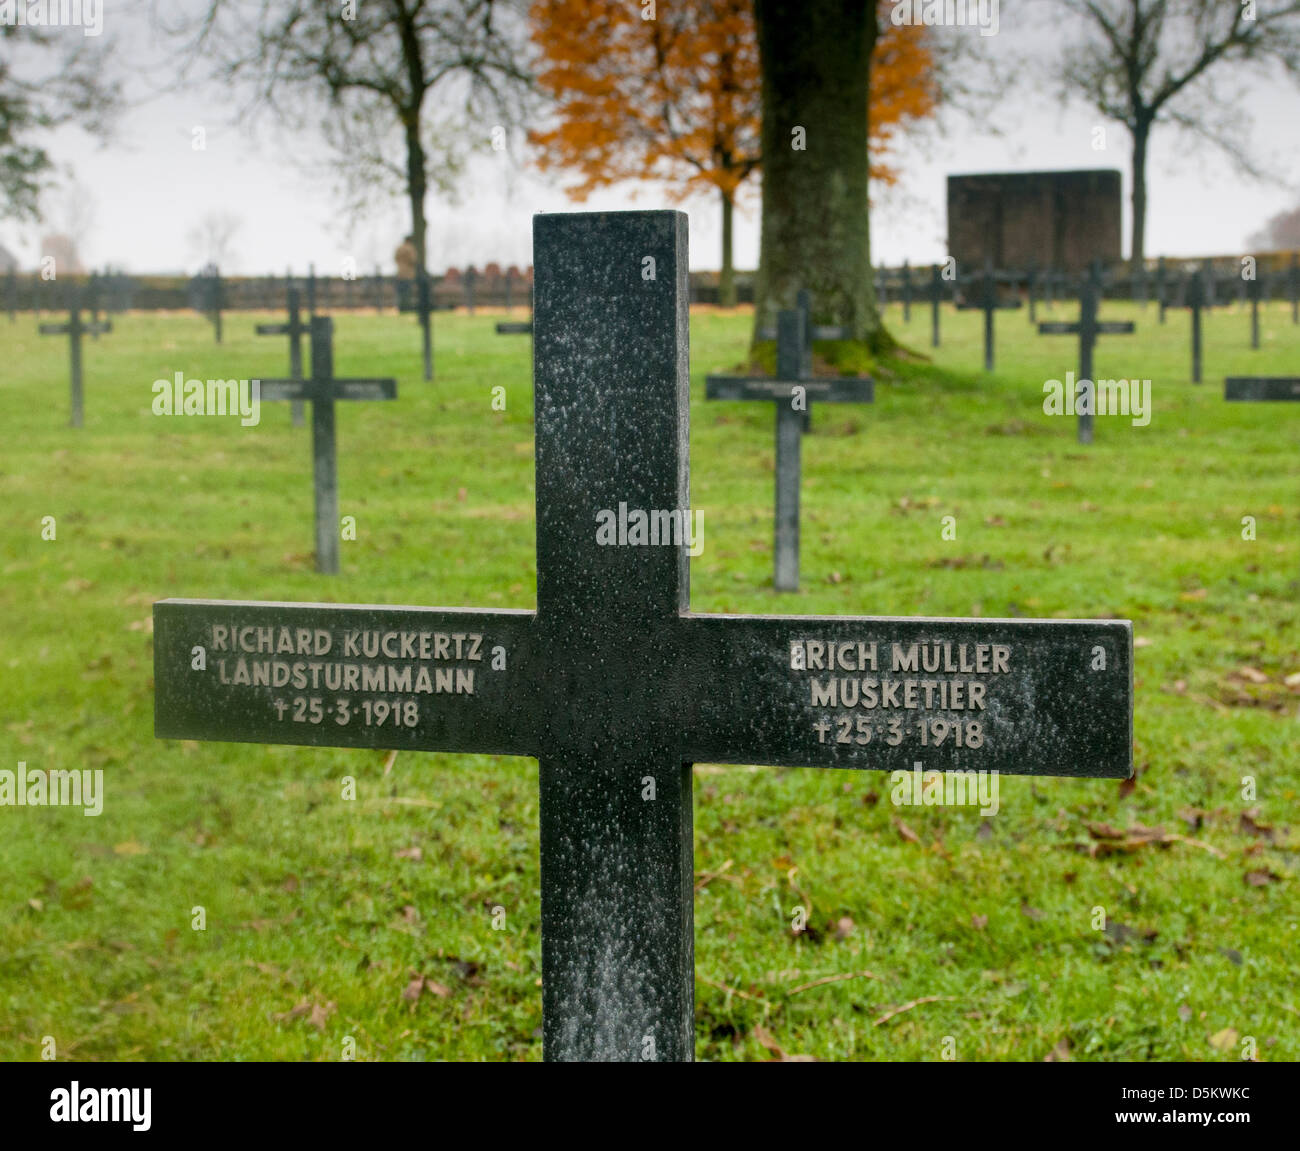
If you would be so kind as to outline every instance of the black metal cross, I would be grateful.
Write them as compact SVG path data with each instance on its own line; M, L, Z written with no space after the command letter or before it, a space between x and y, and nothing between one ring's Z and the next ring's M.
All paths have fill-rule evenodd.
M989 261L983 272L978 302L966 301L957 304L957 310L981 310L984 314L984 366L986 371L994 371L994 314L996 310L1011 310L1020 308L1023 303L1018 299L999 302L996 289L996 276Z
M1039 322L1038 334L1079 334L1079 364L1076 402L1078 413L1078 442L1083 444L1093 443L1093 410L1096 394L1093 372L1093 353L1097 337L1104 334L1133 334L1136 326L1130 321L1098 321L1100 286L1099 270L1095 267L1088 281L1081 286L1080 319L1076 322ZM1086 396L1085 388L1094 388L1091 397Z
M1202 381L1202 311L1206 304L1206 285L1205 270L1203 267L1196 272L1184 277L1185 289L1178 305L1190 308L1191 320L1192 382L1199 385Z
M39 325L40 335L65 335L69 336L70 356L70 426L79 428L83 426L83 392L82 335L96 335L113 331L111 321L100 321L82 322L79 297L74 292L68 320L63 323L43 323Z
M707 376L705 397L710 400L766 401L774 404L776 409L774 584L776 591L797 591L799 586L801 453L801 438L811 402L872 403L875 395L871 377L813 377L805 371L805 312L799 308L778 313L777 342L778 359L776 377Z
M496 323L496 330L497 334L531 334L533 330L533 326L531 321L521 321L517 322L509 321Z
M310 322L311 374L308 378L266 379L260 380L260 399L264 401L302 401L312 403L313 480L315 513L316 566L319 573L332 574L339 572L339 531L336 440L334 404L338 401L392 400L396 398L396 381L390 378L335 378L333 371L333 319L326 316L314 316Z
M1227 377L1225 381L1225 400L1230 401L1265 402L1282 402L1291 401L1300 402L1300 377Z
M297 289L292 286L292 280L287 278L286 301L289 322L278 324L257 324L255 330L257 335L289 335L290 377L294 379L303 379L302 356L302 336L309 332L309 325L302 322ZM304 401L295 399L291 404L291 424L296 427L304 426Z
M694 1044L692 763L701 762L883 770L924 769L1121 778L1131 775L1132 626L1126 621L1015 620L705 615L691 612L686 540L672 533L610 541L608 519L624 507L665 527L689 512L689 338L686 216L676 212L540 215L534 220L537 604L536 611L167 600L154 605L155 731L166 738L531 756L539 760L543 1040L547 1060L690 1060Z
M811 292L806 289L799 289L796 294L796 309L801 315L801 343L795 352L788 354L797 355L801 379L813 378L813 341L839 341L852 339L853 331L849 325L819 325L812 322ZM781 357L779 330L769 324L756 328L756 339L760 341L778 342L778 361ZM809 403L802 412L802 431L811 432L812 409ZM787 339L795 332L793 328L787 332Z

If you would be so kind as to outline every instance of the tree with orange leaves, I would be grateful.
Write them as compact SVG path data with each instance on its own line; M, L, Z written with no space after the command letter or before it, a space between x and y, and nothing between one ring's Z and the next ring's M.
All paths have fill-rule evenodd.
M732 250L734 208L741 185L761 165L762 82L752 0L678 0L670 5L634 4L626 0L535 0L531 7L532 39L539 53L537 84L555 100L555 125L529 135L540 169L574 171L581 179L567 191L574 200L584 200L593 190L628 180L653 180L669 184L682 199L706 188L717 191L722 207L722 267L719 301L728 306L735 302ZM931 115L937 98L927 75L931 64L924 26L886 27L875 48L870 100L871 148L881 153L903 121ZM891 168L876 166L872 174L888 182L896 176Z

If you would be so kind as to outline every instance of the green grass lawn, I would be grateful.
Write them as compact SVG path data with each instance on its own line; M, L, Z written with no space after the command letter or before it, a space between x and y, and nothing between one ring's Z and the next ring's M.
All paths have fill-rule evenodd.
M997 315L999 372L982 374L979 314L946 312L934 365L916 359L880 367L875 406L820 408L803 449L803 592L779 597L771 589L773 418L768 405L704 403L703 377L744 359L748 318L700 312L692 329L692 506L705 512L705 551L692 561L692 607L711 612L1132 618L1136 635L1135 782L1002 779L1000 812L893 806L882 774L696 766L697 1056L710 1059L1028 1060L1300 1058L1300 939L1296 860L1300 749L1300 671L1300 405L1224 404L1223 375L1300 373L1300 331L1279 304L1265 310L1262 351L1250 350L1248 312L1232 307L1206 317L1206 385L1189 384L1188 314L1106 303L1102 318L1136 318L1138 334L1102 338L1096 373L1153 380L1151 424L1099 416L1093 447L1076 445L1074 420L1043 414L1042 382L1076 367L1074 338L1034 336L1023 312ZM286 375L286 341L253 336L254 315L228 314L224 348L201 317L128 315L86 351L86 427L68 429L67 340L37 337L35 319L0 320L3 769L103 768L105 812L0 806L0 1058L37 1060L49 1035L61 1059L339 1060L350 1036L359 1059L536 1059L541 1056L537 772L533 760L154 740L150 604L165 596L532 608L535 604L533 433L529 338L494 335L495 316L437 316L437 383L420 381L417 329L407 317L341 314L336 321L336 372L399 377L398 402L339 404L340 512L358 520L338 578L313 572L309 431L291 428L287 405L265 405L261 425L151 414L155 378ZM929 311L890 309L891 331L929 355ZM790 930L795 907L807 908L810 931ZM491 410L492 386L507 388L507 411ZM943 516L956 517L956 541L941 538Z

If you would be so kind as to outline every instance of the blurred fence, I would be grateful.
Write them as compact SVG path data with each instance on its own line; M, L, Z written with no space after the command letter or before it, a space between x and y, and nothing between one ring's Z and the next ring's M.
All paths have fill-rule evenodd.
M288 284L297 286L304 307L319 311L374 310L414 312L418 299L417 281L377 273L356 277L288 276L239 277L138 275L111 271L46 279L37 273L0 274L0 312L64 312L78 295L82 309L111 313L130 311L211 311L216 279L222 310L284 310ZM1252 282L1244 277L1241 256L1196 258L1153 258L1135 272L1127 262L1101 268L1102 295L1110 299L1152 300L1181 298L1187 283L1200 271L1205 277L1205 299L1208 306L1248 301ZM429 277L433 309L531 308L532 270L489 266L483 271L469 268ZM1065 273L1045 267L992 270L1001 292L1045 300L1075 298L1088 273ZM909 300L919 305L932 299L933 265L875 268L876 295L885 304ZM1300 290L1300 253L1286 252L1257 255L1255 269L1261 300L1292 300ZM954 279L939 279L940 300L966 300L985 274L984 268L959 268ZM690 274L692 303L718 304L719 273L701 270ZM735 281L738 303L754 302L754 273L736 272Z
M214 283L218 282L222 310L284 310L289 283L298 288L303 306L321 311L372 310L415 311L418 301L417 281L379 273L351 278L318 276L217 277L210 274L197 276L133 275L111 271L46 279L34 273L0 275L0 311L31 312L62 312L68 309L76 296L83 309L108 312L212 310ZM531 308L532 269L479 272L472 268L430 277L431 299L434 310L489 308ZM700 304L718 302L718 273L702 272L692 275L692 299ZM736 275L740 302L753 302L753 274Z

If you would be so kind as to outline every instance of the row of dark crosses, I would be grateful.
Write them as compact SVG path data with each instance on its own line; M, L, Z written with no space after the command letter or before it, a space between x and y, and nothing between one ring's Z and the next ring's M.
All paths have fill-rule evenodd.
M303 323L300 308L299 293L290 274L286 274L286 306L288 318L286 323L258 324L255 328L256 335L287 335L289 339L289 377L295 379L303 379L302 362L302 336L309 331L310 322L315 316L315 287L314 266L312 266L308 282L308 323ZM294 427L304 426L304 404L300 399L291 402L291 422Z
M295 375L291 378L265 379L260 380L260 400L265 401L293 401L312 404L312 438L316 568L322 574L336 574L339 570L339 533L335 403L341 401L375 401L397 399L396 381L390 378L336 378L333 369L333 319L327 316L313 316L309 323L311 364L309 377Z
M1076 409L1078 417L1077 439L1080 444L1091 444L1093 440L1094 409L1096 401L1096 391L1093 373L1093 355L1097 337L1104 334L1133 334L1136 326L1130 321L1100 321L1098 317L1102 287L1100 264L1094 262L1080 293L1080 319L1075 322L1040 322L1037 329L1040 335L1063 334L1077 334L1079 338L1079 364L1076 382ZM1092 389L1091 393L1085 393L1084 388Z
M706 398L710 400L769 402L775 405L775 465L774 588L783 593L799 589L801 454L801 440L813 402L870 403L874 400L874 383L870 377L813 377L811 348L813 340L851 339L851 328L811 324L809 293L799 292L797 308L779 311L776 330L759 328L759 340L777 339L777 369L774 377L709 375L706 379Z
M531 756L539 760L543 1041L547 1060L690 1060L694 1037L692 764L700 762L881 770L988 770L1022 775L1126 778L1131 775L1132 645L1129 621L702 615L690 611L688 554L682 537L653 546L605 546L597 531L602 518L618 508L686 512L689 507L689 336L686 216L673 212L542 215L534 219L537 606L535 611L165 600L155 604L155 733L162 738ZM906 691L889 669L920 662L949 670L939 689ZM897 709L856 707L860 685L883 673ZM329 689L280 687L284 668L310 661ZM639 272L647 254L656 258L658 278L645 282ZM300 654L305 640L312 656L261 655L284 644Z
M65 335L69 338L70 358L70 427L81 428L84 421L82 337L87 334L97 339L99 334L113 331L111 321L93 318L88 322L83 322L80 295L74 286L67 322L61 323L41 323L38 331L42 335Z

